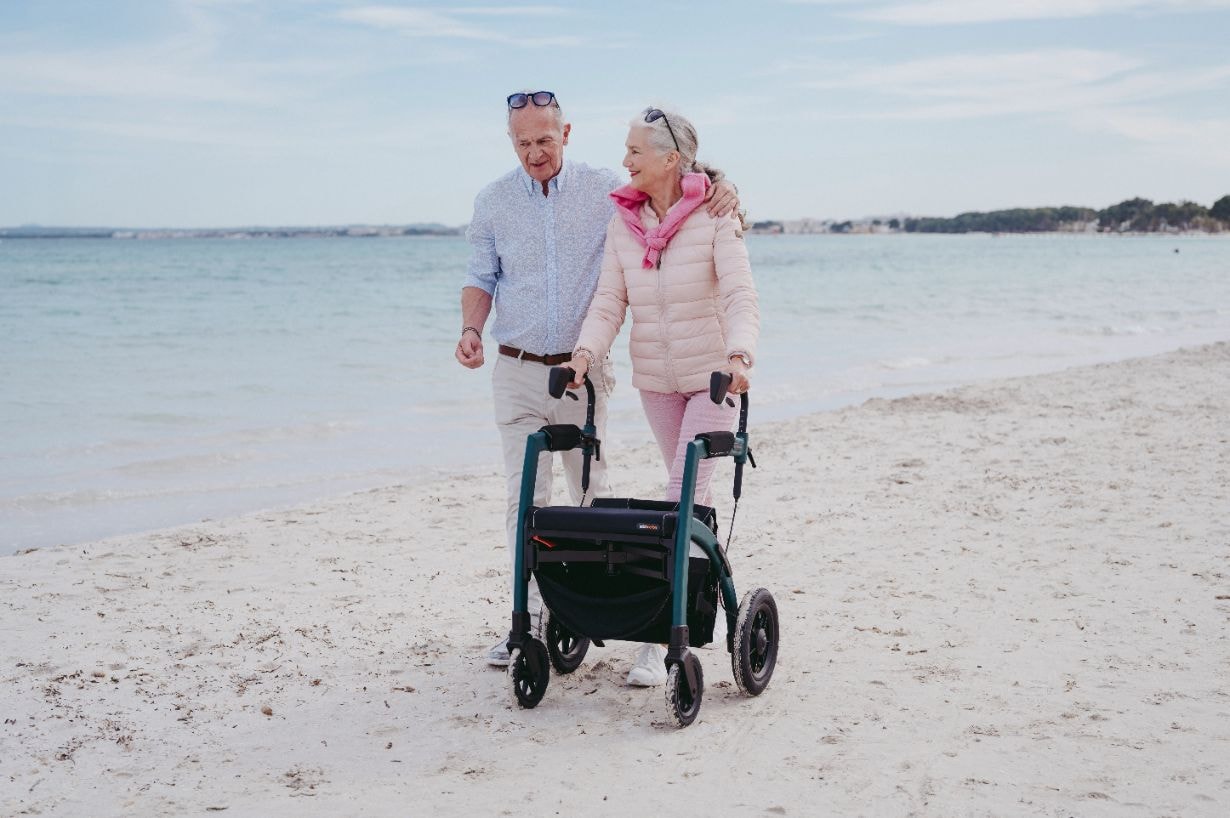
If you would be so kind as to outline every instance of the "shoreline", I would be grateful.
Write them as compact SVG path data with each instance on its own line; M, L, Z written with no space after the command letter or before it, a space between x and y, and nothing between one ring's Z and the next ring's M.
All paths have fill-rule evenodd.
M483 406L483 418L472 429L479 440L486 436L487 449L475 445L473 453L488 452L487 462L466 459L469 455L454 453L447 461L432 465L409 463L400 470L406 473L393 479L373 473L370 481L355 481L348 476L319 476L320 491L302 498L252 504L234 511L226 510L188 519L81 538L5 550L5 545L0 543L0 558L50 548L83 546L91 543L144 536L170 530L257 515L292 511L375 491L419 488L433 481L503 474L495 431L486 416L491 407ZM954 375L917 381L886 382L870 389L841 390L806 400L776 398L772 403L757 405L753 410L753 422L768 415L768 424L790 423L814 414L825 414L853 409L873 400L892 400L948 391L1006 380L1057 374L1077 368L1118 363L1230 341L1218 339L1157 351L1149 350L1143 355L1132 349L1119 350L1112 354L1084 355L1073 361L1063 361L1061 368L1052 370L1053 362L1041 363L1024 358L1017 362L1017 371ZM630 383L631 373L626 360L616 365L619 388L611 407L611 421L604 450L613 454L643 449L654 452L651 434ZM281 484L266 488L263 494L279 494L285 489ZM323 484L349 481L352 487L337 489ZM781 391L783 383L762 384L763 389ZM484 384L483 398L488 401L491 395ZM483 370L479 377L489 380L489 371ZM910 366L895 371L911 372ZM563 474L557 473L557 486Z
M11 556L3 565L0 760L4 814L174 814L226 809L238 814L289 815L308 811L400 816L409 802L442 811L555 811L624 816L654 790L684 787L698 810L906 814L1223 814L1230 800L1222 759L1230 742L1230 521L1230 439L1230 342L1142 358L988 382L751 426L759 468L748 474L730 555L740 596L760 584L774 592L783 616L782 655L773 683L755 700L736 694L724 650L701 650L707 690L699 722L682 732L666 728L661 691L627 689L622 680L635 646L620 642L594 649L572 677L553 676L543 703L530 712L510 705L506 679L478 657L507 625L507 576L499 471L352 494L315 504ZM660 465L648 444L611 453L613 474L628 493L654 497ZM720 470L713 483L723 537L729 520L728 473ZM559 784L586 776L585 791Z
M490 452L487 462L466 459L468 455L453 454L447 461L433 465L409 463L400 470L406 473L391 480L373 473L370 481L354 481L348 476L319 476L320 490L309 496L283 501L265 502L188 519L64 541L9 549L0 543L0 558L51 548L69 548L118 539L140 537L197 525L296 510L375 491L419 488L435 480L462 479L503 474L498 452L498 437L486 416L472 430L479 440L486 436L488 449L476 446L473 453ZM916 381L888 382L872 388L833 392L804 401L778 398L769 404L758 404L753 410L753 419L768 416L768 424L790 423L814 414L825 414L856 408L871 400L892 400L1020 378L1060 373L1077 368L1130 361L1142 356L1127 348L1113 354L1085 355L1074 361L1065 361L1060 369L1025 358L1018 362L1018 371L1006 373L991 371ZM630 369L626 360L616 365L620 387L611 406L611 421L604 450L617 456L619 451L657 451L650 442L652 436L630 382ZM1149 351L1144 357L1175 352L1194 347L1181 346L1160 351ZM279 494L286 488L280 484L265 488L263 494ZM348 482L353 486L339 489L322 484ZM779 391L783 383L768 383L761 388ZM479 377L489 380L489 371L483 370ZM909 372L911 367L899 367L894 371ZM482 392L484 400L491 399L488 391ZM491 408L483 406L484 415Z

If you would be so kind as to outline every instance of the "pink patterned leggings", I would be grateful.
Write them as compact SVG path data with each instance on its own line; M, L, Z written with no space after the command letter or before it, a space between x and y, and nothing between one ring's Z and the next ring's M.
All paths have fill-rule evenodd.
M680 498L687 446L698 433L716 431L732 431L738 416L738 408L712 404L707 390L690 393L660 393L641 390L640 397L646 416L660 448L668 471L668 480L665 500L677 502ZM709 484L717 462L714 458L700 461L696 487L695 502L709 506Z

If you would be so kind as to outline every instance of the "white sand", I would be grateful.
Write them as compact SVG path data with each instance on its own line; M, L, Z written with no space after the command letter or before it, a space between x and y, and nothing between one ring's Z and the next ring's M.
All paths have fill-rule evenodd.
M777 674L763 697L738 695L724 650L701 650L707 684L700 720L685 731L667 727L662 693L623 685L633 644L594 648L576 675L552 678L544 702L528 712L511 704L507 678L478 658L506 627L509 607L498 471L424 487L398 487L350 496L319 506L0 558L0 815L179 815L226 809L228 815L632 815L673 814L804 815L1227 815L1230 801L1230 343L1151 358L884 402L767 426L752 426L760 469L749 474L731 554L740 594L761 584L775 593L785 632ZM660 469L653 448L608 452L622 489L653 497Z

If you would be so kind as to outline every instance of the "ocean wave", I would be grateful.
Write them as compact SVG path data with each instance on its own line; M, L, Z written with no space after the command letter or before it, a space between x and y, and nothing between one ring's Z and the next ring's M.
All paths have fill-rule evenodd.
M50 490L0 498L0 514L18 513L22 515L93 508L117 508L130 504L178 500L195 507L209 497L246 495L253 498L249 504L253 509L265 505L259 500L289 490L302 491L309 487L323 487L328 493L358 484L384 485L395 479L404 479L406 474L390 469L365 470L348 470L293 479L273 479L266 481L229 481L216 485L204 485L183 482L177 485L162 484L157 487L119 489L101 488Z
M1063 334L1087 337L1135 337L1158 334L1168 332L1165 327L1138 324L1124 325L1110 325L1105 324L1097 326L1066 327L1058 330Z
M933 365L938 362L924 357L904 357L877 361L877 365L883 368L891 370L900 370L913 369Z
M209 424L211 419L198 415L190 415L168 412L133 412L120 415L119 419L123 421L162 426L199 426Z
M80 464L85 459L135 457L133 453L150 452L153 458L148 462L160 462L165 459L157 456L158 451L193 450L202 454L184 456L211 459L224 456L216 453L233 452L242 448L289 442L320 442L365 429L365 423L348 421L325 421L294 426L275 426L228 430L207 430L201 434L174 434L146 437L117 437L106 440L91 440L69 444L28 439L23 447L5 454L6 457L35 459L46 462L61 461ZM171 426L186 426L190 424L171 424ZM124 463L108 468L117 469Z
M238 463L257 459L253 453L238 453L230 451L175 456L130 462L112 466L108 471L130 477L149 477L163 475L182 475L187 473L230 466Z

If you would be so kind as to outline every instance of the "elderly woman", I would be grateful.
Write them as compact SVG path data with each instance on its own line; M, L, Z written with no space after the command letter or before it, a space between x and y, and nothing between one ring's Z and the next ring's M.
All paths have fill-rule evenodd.
M630 183L612 193L617 213L608 226L600 278L569 365L576 372L573 387L607 355L630 306L632 314L630 350L634 385L640 392L642 404L665 461L667 475L666 500L679 501L687 443L699 432L732 429L738 413L732 407L712 404L708 396L710 372L721 369L732 375L732 392L746 392L759 331L758 303L739 217L714 218L701 205L711 180L697 159L698 139L694 126L680 114L653 107L631 122L623 164L630 174ZM632 685L654 685L665 681L664 652L658 645L645 645L627 681ZM706 504L715 460L702 460L696 486L696 501Z

